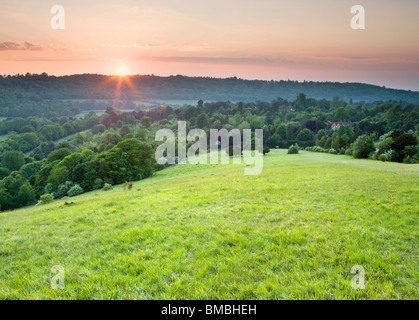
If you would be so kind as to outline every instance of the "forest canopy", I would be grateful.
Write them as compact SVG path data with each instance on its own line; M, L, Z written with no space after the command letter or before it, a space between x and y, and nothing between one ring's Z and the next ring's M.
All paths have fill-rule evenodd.
M0 117L33 116L46 116L58 113L68 116L75 115L82 109L96 109L100 106L93 102L73 101L77 100L114 100L117 88L118 99L131 102L126 105L127 108L134 106L133 101L174 100L191 100L248 102L257 101L272 101L279 96L288 100L294 99L300 92L311 98L332 100L336 95L347 102L363 102L368 103L389 101L400 102L419 103L419 92L391 89L373 85L358 83L319 82L306 81L302 82L289 80L283 81L244 80L235 77L223 79L217 78L176 76L162 77L151 75L137 75L121 77L91 74L64 76L59 77L42 74L25 74L27 75L0 76Z

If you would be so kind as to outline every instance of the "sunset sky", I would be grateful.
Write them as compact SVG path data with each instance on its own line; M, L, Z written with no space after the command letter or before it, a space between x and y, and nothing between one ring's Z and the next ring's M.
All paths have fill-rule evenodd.
M122 71L133 74L177 75L228 77L235 76L246 79L335 81L348 82L363 82L404 89L419 90L419 0L390 1L386 0L366 0L361 2L342 0L296 0L292 1L274 0L124 0L120 1L98 0L19 0L0 0L0 74L6 74L46 72L57 75L85 73L115 74ZM366 30L351 30L350 23L352 16L349 9L356 4L364 5L366 13ZM53 30L50 26L52 5L61 4L65 10L65 30Z

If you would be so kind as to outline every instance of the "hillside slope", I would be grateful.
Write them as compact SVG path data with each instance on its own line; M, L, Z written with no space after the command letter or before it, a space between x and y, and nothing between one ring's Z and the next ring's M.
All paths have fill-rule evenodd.
M244 176L244 166L176 166L158 172L154 177L135 183L133 189L125 192L119 187L107 192L98 191L40 206L0 214L0 299L34 298L43 299L257 299L419 299L417 285L419 278L417 265L419 166L354 159L343 156L303 152L298 155L287 155L285 150L272 150L265 158L265 166L261 176ZM366 290L351 289L351 267L361 265L366 271ZM56 264L65 268L65 290L52 290L50 270Z

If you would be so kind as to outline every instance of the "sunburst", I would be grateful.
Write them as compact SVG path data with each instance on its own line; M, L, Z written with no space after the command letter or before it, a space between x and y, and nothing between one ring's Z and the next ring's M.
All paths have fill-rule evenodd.
M111 83L115 83L115 89L113 99L113 105L115 108L120 100L122 90L126 87L132 92L136 100L140 100L140 96L132 82L129 70L125 65L118 65L115 69L116 73L103 83L102 86L107 86Z

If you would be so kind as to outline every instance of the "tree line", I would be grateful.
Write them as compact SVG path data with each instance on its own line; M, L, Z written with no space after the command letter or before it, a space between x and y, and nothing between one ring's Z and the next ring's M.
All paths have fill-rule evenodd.
M419 92L393 89L373 85L357 83L319 82L305 81L301 82L289 80L285 81L244 80L235 77L223 79L206 77L193 77L179 76L160 77L152 75L136 75L125 77L123 81L118 77L92 74L65 76L59 77L42 74L32 74L28 73L11 76L0 76L0 117L32 116L49 117L53 115L75 116L81 110L96 109L101 102L95 100L113 101L116 88L118 88L119 99L124 102L125 108L132 108L136 105L135 101L162 99L170 100L201 99L208 101L237 101L250 102L258 100L263 101L271 101L280 96L285 99L292 100L301 92L311 97L319 100L324 99L332 100L334 96L339 96L347 101L370 103L380 101L419 103Z
M332 100L308 98L305 94L299 94L293 101L277 98L270 102L233 102L229 101L205 102L200 99L196 105L186 105L180 108L162 106L148 110L125 112L109 106L101 116L92 112L88 113L81 119L69 116L61 116L46 118L32 116L7 119L0 122L0 132L6 133L6 139L0 142L0 210L8 210L34 204L44 195L59 198L99 189L128 181L134 181L150 177L155 171L165 168L156 164L153 154L159 142L154 141L156 132L163 127L177 131L178 120L186 121L188 130L199 128L207 132L209 138L209 129L263 129L265 148L286 148L297 145L310 151L352 155L357 158L368 158L386 161L413 163L418 161L419 106L404 102L399 104L391 102L376 104L352 103L335 96ZM338 128L332 124L340 124Z

